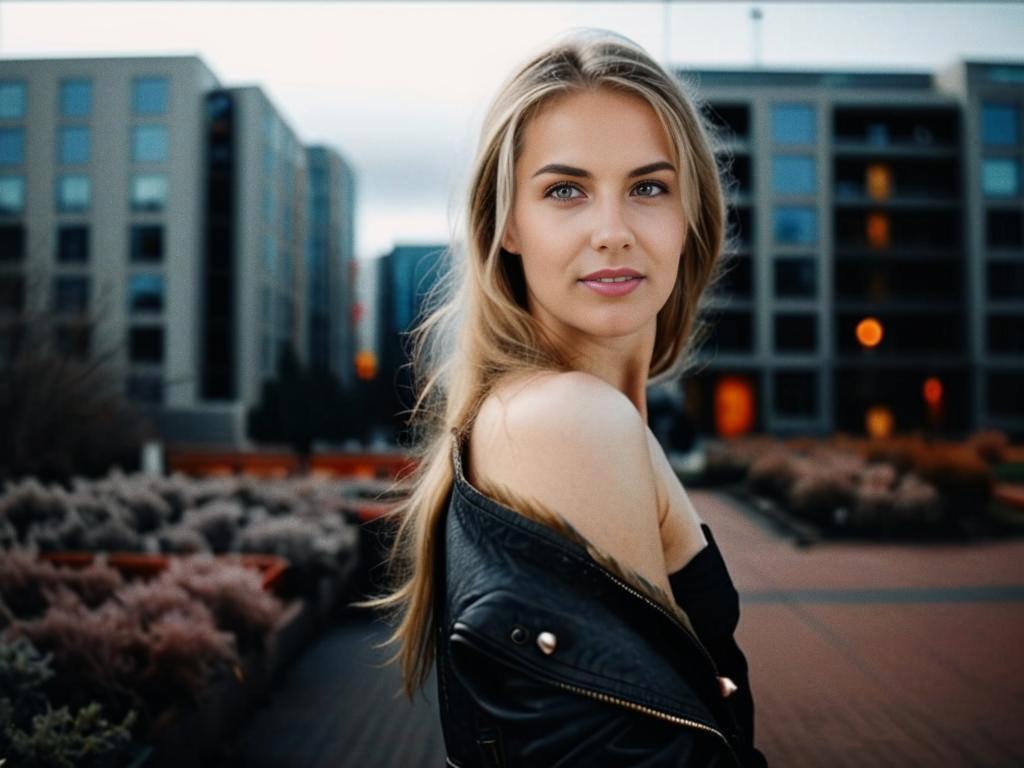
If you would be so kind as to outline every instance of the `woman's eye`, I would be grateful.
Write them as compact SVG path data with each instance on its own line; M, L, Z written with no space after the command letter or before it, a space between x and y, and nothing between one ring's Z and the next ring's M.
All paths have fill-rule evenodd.
M560 194L563 190L570 193L574 190L578 190L578 188L573 185L563 183L556 185L549 189L547 195L557 200L569 200L574 198L569 194Z
M649 188L655 190L659 190L663 194L668 192L665 186L657 182L642 182L637 185L635 189ZM657 194L641 194L640 197L655 197L660 196Z

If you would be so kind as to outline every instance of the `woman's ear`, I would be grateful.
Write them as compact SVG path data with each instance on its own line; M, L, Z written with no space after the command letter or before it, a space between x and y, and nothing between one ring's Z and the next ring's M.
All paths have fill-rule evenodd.
M520 255L520 250L518 244L518 237L516 231L514 222L509 218L503 235L501 239L501 247L506 251L515 255Z

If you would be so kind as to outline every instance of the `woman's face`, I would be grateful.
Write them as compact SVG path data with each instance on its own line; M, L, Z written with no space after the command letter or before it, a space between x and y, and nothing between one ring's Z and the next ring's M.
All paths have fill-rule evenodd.
M679 189L678 169L674 166L671 145L653 109L640 97L602 89L557 97L534 116L524 128L522 153L516 162L514 205L501 247L522 257L530 314L564 338L584 346L588 340L637 335L652 342L657 312L663 307L675 286L686 230ZM582 279L604 269L633 271L640 277L625 283L592 285Z

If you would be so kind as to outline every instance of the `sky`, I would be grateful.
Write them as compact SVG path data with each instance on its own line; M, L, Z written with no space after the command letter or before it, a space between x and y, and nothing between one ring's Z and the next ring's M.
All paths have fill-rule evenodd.
M224 85L259 85L264 89L302 142L331 144L351 162L357 172L357 257L377 257L399 243L444 243L458 235L465 184L484 110L504 76L528 53L572 27L597 27L614 30L642 45L661 62L684 68L742 68L755 66L755 48L763 68L927 71L962 58L1024 61L1024 3L578 2L61 2L5 0L0 4L0 58L126 55L199 55ZM761 8L759 45L755 45L750 9Z

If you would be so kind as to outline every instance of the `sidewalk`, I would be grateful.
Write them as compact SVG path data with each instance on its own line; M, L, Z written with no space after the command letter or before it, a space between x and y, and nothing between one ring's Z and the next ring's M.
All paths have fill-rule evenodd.
M960 545L885 545L822 543L801 550L774 532L770 525L725 497L707 490L688 493L699 513L714 531L742 600L738 639L748 659L756 708L756 742L774 768L835 768L997 766L1024 765L1024 732L1018 727L1024 707L1024 541ZM352 766L441 767L444 753L438 718L433 675L413 704L391 695L401 686L396 666L375 669L391 652L370 647L386 638L388 628L361 612L354 612L299 659L267 707L257 712L236 741L237 766L341 767Z
M1024 735L1019 726L1024 709L1024 541L959 545L876 545L856 543L822 543L800 550L778 537L727 498L714 493L691 492L693 503L714 531L741 597L741 620L736 634L749 660L756 707L756 741L773 766L1007 766L1024 764Z

